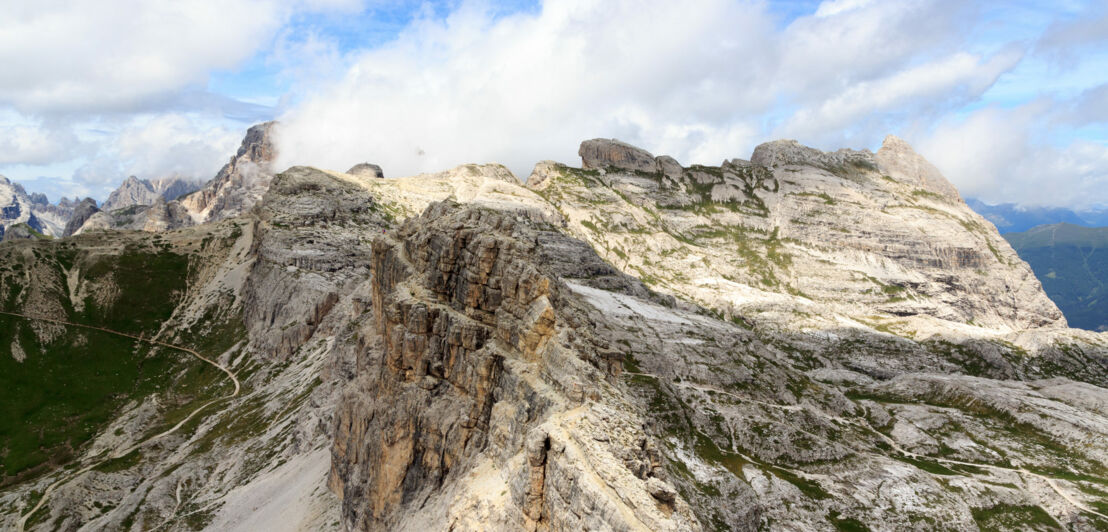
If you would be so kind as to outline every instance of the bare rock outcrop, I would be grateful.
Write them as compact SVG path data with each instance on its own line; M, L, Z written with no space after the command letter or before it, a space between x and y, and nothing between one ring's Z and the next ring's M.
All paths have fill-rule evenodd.
M363 235L377 233L390 225L379 213L375 200L365 190L313 168L294 166L276 177L257 209L251 253L255 258L251 265L245 289L244 323L253 334L255 346L274 360L285 360L310 338L340 298L368 274L370 251L363 243ZM264 333L275 329L280 333Z
M937 168L919 154L905 141L894 135L888 135L884 140L883 144L875 156L876 161L883 172L895 179L918 186L922 189L936 193L955 201L961 202L961 198L957 190L941 173Z
M73 213L69 221L66 225L62 236L70 236L77 232L92 216L100 211L96 204L95 200L90 198L86 198L73 208Z
M272 163L276 155L276 149L271 135L277 123L272 121L252 126L247 132L237 152L212 180L199 190L181 199L180 203L186 208L193 220L199 223L221 220L244 213L260 200L268 188L273 176Z
M384 174L383 171L379 165L364 162L355 165L346 171L347 174L363 177L372 178L384 178Z
M652 154L644 150L614 139L593 139L582 142L578 153L585 169L603 169L610 167L633 171L640 171L650 173L655 173L659 171L660 167L659 163Z
M509 214L439 202L418 218L407 221L393 236L379 238L373 244L372 281L373 331L363 339L356 377L337 411L330 486L342 496L344 523L353 530L420 528L482 530L629 530L634 529L677 530L695 526L688 505L665 488L660 469L631 470L619 460L647 436L631 416L593 418L590 412L612 408L608 385L620 374L620 357L591 335L575 297L550 271L532 261L537 244L529 221ZM511 488L499 493L477 488L484 482L507 482ZM586 431L583 419L596 419L599 425ZM618 498L610 491L612 483L623 488ZM609 423L628 423L618 432Z

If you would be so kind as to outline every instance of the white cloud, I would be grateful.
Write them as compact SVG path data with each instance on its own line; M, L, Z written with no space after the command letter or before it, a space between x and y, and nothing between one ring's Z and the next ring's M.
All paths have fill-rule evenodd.
M826 115L810 126L836 127L846 120L885 111L910 97L922 102L945 99L955 87L977 95L1019 57L1005 52L984 60L964 53L931 58L956 36L957 24L943 25L965 11L947 0L906 3L843 2L825 5L817 16L803 17L779 31L761 3L703 0L693 8L680 2L547 0L539 13L495 18L480 3L466 2L444 19L420 18L391 43L344 59L351 65L340 81L309 93L301 104L283 117L282 164L312 164L341 169L365 159L381 164L389 175L404 175L469 162L500 161L524 176L536 160L551 158L573 162L579 141L597 136L616 137L689 162L718 163L722 158L746 156L766 132L763 121L786 101L811 115ZM869 136L877 140L887 131L872 131ZM923 61L922 66L902 70L914 61ZM339 63L323 53L324 63Z
M122 164L124 170L127 174L149 177L162 177L168 175L178 175L209 180L235 151L243 136L243 132L196 120L186 115L178 114L166 114L133 124L121 131L115 143L115 156Z
M996 81L999 76L1016 65L1023 54L1012 47L987 59L961 52L927 63L893 73L883 78L856 83L837 94L822 100L814 107L800 109L787 120L779 130L778 135L815 139L828 136L840 136L837 132L860 121L868 115L877 112L893 111L901 115L924 110L938 103L945 105L962 104L977 98Z
M917 149L935 164L960 190L965 196L978 197L994 203L1009 202L1027 205L1086 208L1104 204L1108 187L1108 145L1079 140L1065 145L1054 145L1039 138L1039 132L1049 133L1056 111L1054 102L1041 100L1012 109L988 108L973 113L966 118L942 121L932 132L917 139Z
M421 18L391 43L357 56L342 81L313 94L283 119L281 154L285 164L308 163L341 169L365 159L382 164L389 176L434 170L466 162L501 161L525 175L535 161L547 158L573 159L580 139L609 134L665 151L690 152L701 145L695 138L732 139L742 143L711 155L715 160L749 147L752 137L736 138L735 113L751 100L757 108L773 100L755 86L756 74L740 66L768 35L770 20L760 8L722 0L706 0L692 10L681 3L567 0L546 2L538 15L513 15L496 20L478 4L464 4L444 20Z
M278 0L179 0L168 2L137 0L62 1L40 0L33 2L3 2L0 6L0 64L4 65L4 75L0 77L0 104L10 105L25 112L46 113L58 112L129 111L152 105L181 88L205 84L212 69L231 69L270 43L271 37L292 14L301 9L351 9L359 0L313 0L305 2L282 2Z
M46 164L62 159L71 158L80 147L76 138L68 129L55 124L48 126L37 120L30 120L15 113L0 111L0 165L21 164Z
M153 99L185 86L204 82L212 68L230 68L253 53L282 22L269 4L258 0L187 0L176 2L151 2L140 0L114 0L102 2L6 2L0 13L0 64L5 64L5 75L0 78L0 100L23 110L35 112L126 110L149 103Z

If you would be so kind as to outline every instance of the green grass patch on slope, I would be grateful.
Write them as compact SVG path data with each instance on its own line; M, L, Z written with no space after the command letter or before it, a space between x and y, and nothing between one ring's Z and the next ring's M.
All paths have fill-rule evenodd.
M212 399L213 385L226 379L218 370L184 352L150 344L107 332L72 326L49 325L14 316L0 315L0 486L16 483L69 461L129 404L135 404L151 394L167 394L167 398L189 395L171 405ZM0 279L4 295L0 310L22 312L28 299L51 302L46 308L64 309L66 321L152 338L173 312L188 288L189 258L156 247L131 244L118 255L92 254L78 249L68 240L36 243L28 254L24 248L0 247L0 260L5 264ZM66 284L66 272L79 267L83 286L88 287L81 310L74 309ZM218 341L205 342L204 348L226 345L225 336L242 334L241 326L219 327ZM55 330L53 334L36 334L35 327ZM202 349L209 356L219 355Z

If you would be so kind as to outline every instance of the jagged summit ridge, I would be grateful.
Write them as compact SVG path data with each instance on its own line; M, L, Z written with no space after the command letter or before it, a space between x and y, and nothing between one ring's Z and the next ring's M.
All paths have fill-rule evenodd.
M249 128L237 152L212 180L199 190L179 201L196 223L215 221L238 215L252 207L264 194L272 180L274 172L271 166L276 156L276 147L273 140L273 132L278 122L270 121Z
M920 155L905 141L894 135L888 135L875 157L882 170L893 178L917 185L923 188L961 202L961 198L955 186L946 179L937 168Z
M135 176L129 176L109 197L101 207L102 210L109 211L135 206L153 205L160 200L171 201L200 188L200 183L177 176L155 179L140 179Z
M21 231L20 235L32 235L36 233L48 236L62 236L66 224L75 205L64 198L56 205L52 205L44 194L38 193L28 194L22 185L0 175L0 237L13 226L22 225L35 233L25 230Z

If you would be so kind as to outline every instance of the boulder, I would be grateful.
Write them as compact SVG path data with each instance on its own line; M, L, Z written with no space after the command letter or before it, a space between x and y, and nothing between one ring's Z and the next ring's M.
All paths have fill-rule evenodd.
M647 151L614 139L591 139L581 143L578 154L582 159L583 167L587 169L602 169L611 167L625 170L658 173L661 169L660 165L653 155Z
M354 176L370 178L384 178L383 172L380 166L366 162L365 162L354 165L346 173Z

